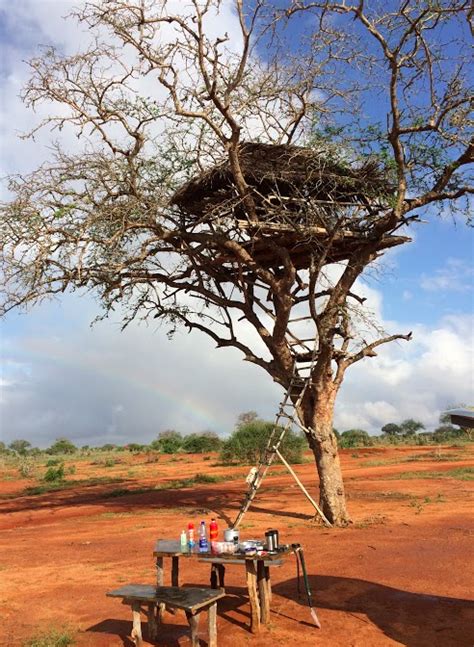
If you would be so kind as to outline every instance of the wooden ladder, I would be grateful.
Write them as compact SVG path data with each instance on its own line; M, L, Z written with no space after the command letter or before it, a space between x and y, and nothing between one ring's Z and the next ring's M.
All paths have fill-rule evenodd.
M287 331L288 343L292 348L298 346L311 354L311 359L302 363L306 365L298 367L295 359L292 378L289 385L279 406L271 433L267 441L265 449L258 465L251 470L247 479L248 487L243 503L233 524L233 528L237 528L251 505L261 484L276 456L280 459L287 468L304 494L326 525L332 526L318 505L309 494L291 467L283 457L279 449L288 430L294 425L298 426L303 432L307 431L298 418L297 411L303 400L306 390L311 383L312 371L316 357L316 339L299 339L294 333ZM308 316L291 320L289 323L313 318ZM298 394L296 400L293 399L296 393Z

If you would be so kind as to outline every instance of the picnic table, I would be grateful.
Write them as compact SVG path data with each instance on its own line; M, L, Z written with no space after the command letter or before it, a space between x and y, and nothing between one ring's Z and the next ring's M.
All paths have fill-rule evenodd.
M245 567L251 614L251 630L254 634L259 631L261 624L268 624L270 619L270 604L271 594L270 567L272 563L281 563L281 558L291 553L293 549L289 547L276 553L267 553L263 555L249 555L242 553L217 554L210 552L201 552L198 546L182 548L180 541L158 539L152 555L156 558L157 586L163 586L164 578L164 558L171 558L171 584L175 587L179 586L179 558L190 559L202 559L208 562L214 562L222 564L229 563L240 563ZM163 608L158 613L162 614Z

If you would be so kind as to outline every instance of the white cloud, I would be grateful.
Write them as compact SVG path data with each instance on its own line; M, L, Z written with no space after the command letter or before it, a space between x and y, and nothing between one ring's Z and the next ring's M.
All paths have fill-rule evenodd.
M433 275L429 276L425 274L421 275L420 286L423 290L430 291L452 291L461 292L473 290L474 285L474 267L463 259L449 258L446 262L445 266L435 271Z

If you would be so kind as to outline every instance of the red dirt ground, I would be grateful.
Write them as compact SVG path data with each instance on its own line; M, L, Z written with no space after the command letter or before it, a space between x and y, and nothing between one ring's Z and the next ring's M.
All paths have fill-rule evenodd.
M273 593L271 624L255 637L248 630L249 612L243 569L239 566L228 567L226 577L227 596L218 607L218 642L221 647L252 645L371 647L402 645L413 647L474 647L474 533L472 480L464 480L451 470L474 465L474 446L461 448L383 448L342 451L342 460L353 525L347 529L326 529L312 522L310 505L280 464L273 467L243 523L241 537L260 538L268 527L278 527L282 543L300 542L304 547L314 598L323 629L314 628L304 597L298 600L294 557L272 572ZM222 530L235 516L245 489L244 478L249 468L222 468L201 457L161 457L159 463L146 463L146 457L118 454L123 463L110 467L92 465L92 459L70 459L77 471L67 479L79 481L74 488L33 496L24 496L22 490L36 482L16 479L17 470L4 468L0 488L0 596L1 611L0 646L20 647L26 639L50 628L68 626L74 633L77 647L130 647L130 609L105 596L106 591L128 582L154 583L153 545L157 538L177 538L188 521L217 516ZM190 645L184 614L166 615L157 647ZM152 489L170 480L190 477L199 472L230 477L228 481L185 489ZM208 585L209 566L181 559L181 583ZM295 468L305 485L314 483L314 468L310 461ZM81 479L103 475L124 479L116 483L93 485L81 483ZM202 645L207 644L205 621L201 623ZM123 495L124 487L143 491ZM415 478L407 478L407 472L416 472Z

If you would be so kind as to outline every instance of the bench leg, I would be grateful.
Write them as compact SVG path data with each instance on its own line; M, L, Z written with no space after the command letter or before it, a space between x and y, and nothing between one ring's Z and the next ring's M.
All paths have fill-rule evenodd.
M194 615L190 612L186 612L186 616L191 630L191 643L192 647L199 647L198 627L199 625L199 613Z
M255 562L251 559L246 559L246 568L247 584L249 596L251 616L251 633L258 633L260 629L260 606L257 591L257 585L256 567Z
M132 605L132 610L133 626L131 636L134 642L137 647L141 647L142 643L141 621L140 614L140 603L133 601L131 607Z
M208 647L217 647L217 602L215 602L209 606L208 613Z

